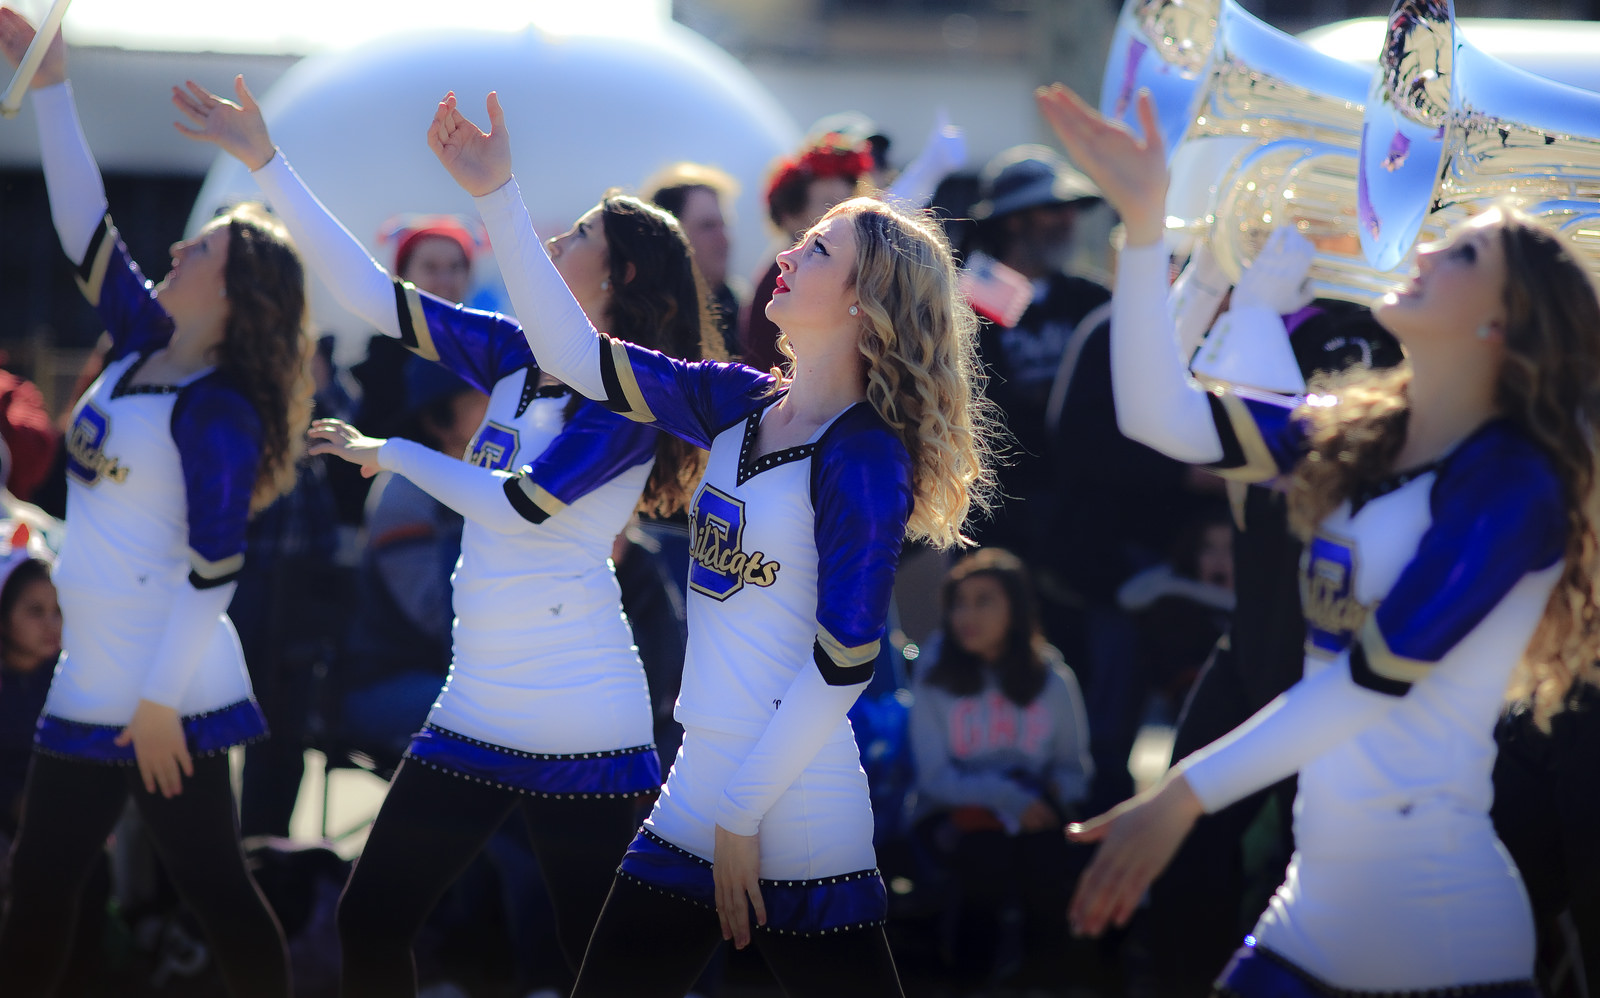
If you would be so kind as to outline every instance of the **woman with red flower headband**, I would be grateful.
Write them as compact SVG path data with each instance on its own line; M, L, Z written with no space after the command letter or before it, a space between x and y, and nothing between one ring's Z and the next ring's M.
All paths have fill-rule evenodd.
M841 133L832 132L794 158L779 159L770 173L765 195L769 218L785 245L793 242L827 210L857 193L863 178L872 176L874 161L868 144L854 144ZM740 323L742 361L759 370L771 370L786 365L792 358L779 341L779 330L767 317L764 310L776 287L779 268L775 262L758 282Z

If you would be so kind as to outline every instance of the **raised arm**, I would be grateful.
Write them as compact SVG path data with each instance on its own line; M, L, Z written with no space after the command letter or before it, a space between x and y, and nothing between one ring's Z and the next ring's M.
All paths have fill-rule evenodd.
M311 271L319 274L341 304L384 334L401 340L413 353L441 364L485 394L504 376L535 362L515 320L439 299L395 277L368 253L364 245L317 199L273 143L259 107L242 76L235 77L235 100L226 100L191 81L172 90L172 103L191 123L174 123L179 132L197 141L210 142L244 162L291 234Z
M771 377L740 365L684 361L601 334L585 314L545 252L510 172L510 156L503 112L494 92L487 97L491 132L485 133L461 114L451 93L441 102L428 135L430 147L461 186L475 197L515 308L524 321L523 332L542 369L611 410L638 422L650 422L700 447L708 447L716 434L760 405L759 399L771 386Z
M151 288L126 249L107 211L108 204L102 180L81 126L66 73L64 46L57 34L31 84L41 148L41 156L53 221L64 251L76 270L77 282L92 306L96 308L114 344L113 357L162 345L171 334L171 320L155 300ZM33 27L11 8L0 8L0 48L14 66L34 36Z
M106 211L107 203L102 181L78 119L67 79L64 41L59 33L51 41L30 86L37 115L42 160L53 219L64 251L75 266L83 260L95 230ZM35 35L35 29L17 10L0 7L0 48L13 68L17 66Z
M920 208L926 205L943 179L949 174L965 165L967 154L965 137L961 128L950 123L947 115L942 108L938 113L934 128L924 146L915 159L904 167L885 193L886 199L898 203L905 203Z
M1167 169L1153 105L1147 93L1140 96L1138 110L1146 139L1135 138L1124 125L1106 119L1060 84L1037 91L1039 107L1076 163L1097 183L1124 220L1128 240L1119 258L1112 304L1112 377L1119 427L1125 435L1181 461L1212 466L1221 473L1250 481L1267 481L1288 468L1298 456L1299 440L1286 410L1293 406L1245 396L1221 385L1207 392L1188 375L1187 356L1168 304L1167 255L1163 241Z

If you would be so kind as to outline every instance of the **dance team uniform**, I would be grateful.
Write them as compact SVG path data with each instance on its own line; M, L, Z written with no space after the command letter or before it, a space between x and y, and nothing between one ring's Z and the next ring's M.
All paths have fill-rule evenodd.
M906 448L866 402L839 413L802 444L757 457L756 442L762 419L782 396L770 375L740 365L679 360L596 333L540 247L514 181L477 200L530 344L548 369L575 389L633 420L653 424L710 451L707 469L692 501L687 650L683 682L675 713L686 734L659 801L626 855L580 977L577 994L646 993L639 965L653 964L651 985L682 994L717 942L712 873L715 827L760 838L760 875L768 923L754 935L790 993L808 993L808 979L830 980L835 992L899 993L881 928L887 901L872 845L873 819L866 780L846 713L866 683L883 637L892 584L912 499L911 464ZM652 894L669 899L674 927L661 945L622 924ZM824 967L826 949L783 946L779 938L836 937L846 964ZM649 948L648 958L635 952L632 968L620 965L629 945Z
M1526 893L1489 820L1495 725L1509 677L1535 632L1561 571L1566 527L1561 486L1548 458L1510 422L1493 419L1439 460L1368 485L1321 522L1302 559L1301 588L1307 626L1305 678L1242 726L1178 765L1208 813L1299 771L1299 790L1294 810L1295 853L1284 882L1218 984L1223 994L1327 994L1326 989L1532 995L1534 936ZM1300 400L1218 386L1204 393L1187 380L1164 305L1165 250L1154 246L1122 252L1114 324L1119 415L1126 424L1163 425L1184 458L1247 481L1264 481L1289 471L1304 451L1305 425L1292 414ZM1335 404L1334 398L1310 395L1307 404Z
M36 971L50 964L63 916L70 926L76 886L132 793L184 900L196 906L231 986L255 974L249 993L276 993L286 981L281 936L245 870L235 820L226 749L266 735L237 638L225 612L244 561L245 534L262 448L260 422L252 404L225 375L209 367L175 384L135 384L138 371L173 336L174 324L127 251L109 215L100 176L82 134L67 83L35 90L44 167L56 228L87 299L97 310L113 343L107 366L72 411L66 442L69 524L54 574L63 616L63 652L37 730L34 770L15 862L18 893L0 950L0 973L11 974L10 954L40 947L27 961ZM196 772L170 800L142 791L133 745L114 744L142 699L162 704L178 712Z
M380 466L403 476L464 516L460 558L453 574L453 656L449 676L422 729L413 739L345 899L381 922L427 914L393 892L416 879L419 862L438 875L441 892L506 816L521 803L556 904L566 954L576 968L618 857L637 828L634 799L660 787L649 692L610 563L612 544L634 511L653 467L658 433L554 385L540 386L540 368L515 320L443 301L389 275L312 195L279 152L254 175L311 264L352 312L490 396L487 411L462 461L405 439L391 438L378 453ZM403 827L432 828L432 838ZM415 925L396 942L408 946Z

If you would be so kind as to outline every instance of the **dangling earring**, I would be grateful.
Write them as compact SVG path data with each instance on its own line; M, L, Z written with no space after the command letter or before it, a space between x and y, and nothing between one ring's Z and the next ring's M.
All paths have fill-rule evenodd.
M859 313L859 308L855 305L851 305L848 310L849 314L852 316L857 316Z
M610 279L602 279L599 286L601 291L609 291L611 287Z

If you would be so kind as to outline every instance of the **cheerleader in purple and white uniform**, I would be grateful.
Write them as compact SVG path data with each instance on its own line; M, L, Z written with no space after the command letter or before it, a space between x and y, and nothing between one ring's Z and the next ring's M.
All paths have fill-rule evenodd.
M1261 481L1284 476L1293 522L1307 542L1301 575L1307 634L1305 678L1232 733L1181 761L1158 788L1073 831L1077 839L1102 843L1074 898L1072 918L1082 932L1125 922L1201 811L1213 811L1299 771L1294 854L1285 881L1217 983L1219 993L1251 996L1362 993L1533 995L1534 935L1526 893L1489 820L1495 725L1508 684L1519 671L1554 698L1596 657L1595 438L1600 409L1600 305L1586 275L1555 237L1513 210L1491 209L1419 252L1417 277L1374 307L1374 316L1405 347L1406 362L1389 372L1361 372L1313 388L1302 401L1189 381L1164 303L1166 259L1161 237L1166 170L1159 139L1146 146L1059 87L1041 92L1040 105L1078 164L1100 181L1129 229L1114 299L1113 365L1119 420L1125 432L1235 477ZM1139 105L1145 135L1159 136L1147 95Z
M690 364L596 332L541 250L514 182L499 104L490 96L490 136L459 115L452 95L442 102L429 135L436 155L477 201L535 354L565 382L611 409L711 449L707 469L691 507L689 642L677 715L686 737L656 807L624 859L580 972L574 995L683 995L722 936L743 947L753 937L789 995L893 995L901 992L882 928L887 899L872 847L872 813L859 757L845 714L867 681L880 646L900 545L907 534L949 546L988 478L973 396L973 315L958 298L951 256L938 225L867 198L840 204L780 258L779 291L768 308L793 350L792 373L779 377L737 365Z
M667 514L681 508L704 463L697 448L572 393L537 360L515 320L449 303L390 276L312 195L277 149L241 76L234 104L193 85L173 91L174 104L194 123L185 133L215 143L245 162L319 274L352 312L490 396L487 411L462 461L406 440L369 439L342 421L322 420L313 425L312 453L333 453L372 474L381 469L398 473L463 515L462 551L453 576L453 659L448 680L398 770L340 904L344 989L351 994L411 994L416 988L410 945L439 896L508 816L522 810L555 910L563 951L576 972L615 867L637 828L636 799L661 785L648 688L608 559L615 539L637 507ZM697 359L717 334L705 311L688 244L672 217L631 197L609 196L549 245L557 269L587 310L628 336L677 356Z
M290 987L282 932L244 866L226 749L265 735L236 636L225 614L243 561L247 518L289 488L310 405L304 271L282 227L257 206L243 206L210 222L194 238L172 246L173 270L153 289L129 256L109 215L101 180L78 122L58 37L33 84L42 155L54 224L84 291L114 342L105 370L75 407L67 435L69 530L54 574L64 621L64 650L40 722L13 862L13 894L0 934L0 980L8 994L47 994L63 968L84 877L131 794L176 889L199 918L229 989L236 995L286 996ZM0 48L15 62L34 33L14 10L0 10Z

